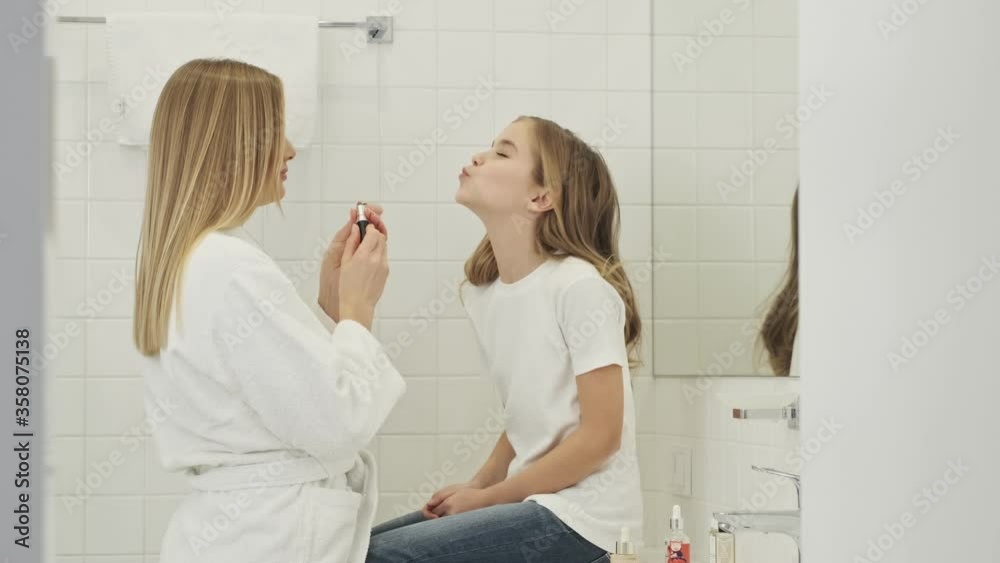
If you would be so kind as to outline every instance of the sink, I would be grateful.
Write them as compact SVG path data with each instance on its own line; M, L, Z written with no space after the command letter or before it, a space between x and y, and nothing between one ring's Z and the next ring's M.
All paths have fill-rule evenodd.
M800 510L761 511L729 512L718 512L713 514L718 523L719 530L726 533L739 534L750 532L763 533L767 534L772 533L786 535L795 541L801 561L800 530Z
M771 468L752 465L752 470L791 480L796 490L796 508L786 510L756 511L718 512L713 514L720 531L733 534L739 534L750 532L769 534L775 533L790 537L795 542L798 553L798 558L801 563L801 547L800 543L801 517L801 479L799 475Z

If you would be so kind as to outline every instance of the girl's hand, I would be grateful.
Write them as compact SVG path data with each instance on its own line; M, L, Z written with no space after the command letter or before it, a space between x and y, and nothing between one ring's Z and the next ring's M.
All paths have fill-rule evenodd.
M478 489L464 488L456 491L431 511L435 514L440 517L458 514L487 507L492 506L496 503L491 493L486 489Z
M357 206L351 208L348 220L336 234L325 252L321 266L320 277L320 289L318 299L318 303L327 316L336 322L340 322L340 307L339 303L341 268L343 254L354 224L357 222ZM384 209L379 204L366 204L366 213L369 223L369 228L373 227L387 237L387 229L381 218Z
M422 509L422 513L425 518L432 519L440 517L432 511L442 503L442 502L458 491L464 489L482 489L481 485L473 479L468 482L464 483L453 484L438 491L431 498Z

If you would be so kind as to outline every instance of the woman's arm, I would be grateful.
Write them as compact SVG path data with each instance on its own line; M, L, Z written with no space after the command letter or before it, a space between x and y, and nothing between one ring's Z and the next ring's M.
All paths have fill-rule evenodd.
M600 467L620 449L623 425L624 389L621 365L607 365L576 377L581 413L581 421L577 429L558 445L542 457L514 476L495 483L482 490L468 489L454 491L433 508L433 513L440 516L464 512L498 504L517 503L534 494L554 493L577 484ZM489 473L489 461L479 473L496 478L497 473ZM503 442L509 444L504 434L491 456L491 461Z
M361 324L346 320L338 324L332 334L327 333L289 280L273 262L261 259L247 264L233 273L214 323L213 335L219 355L220 368L232 374L247 405L258 414L262 423L289 447L303 450L320 459L334 459L341 456L352 456L370 442L404 392L406 385L378 340Z

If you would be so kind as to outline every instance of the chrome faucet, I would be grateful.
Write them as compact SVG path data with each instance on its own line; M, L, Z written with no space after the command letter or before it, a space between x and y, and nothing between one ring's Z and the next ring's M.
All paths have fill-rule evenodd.
M771 468L767 468L754 465L750 467L755 471L766 473L785 478L791 480L795 487L796 491L796 508L801 510L801 479L799 475L786 472Z
M791 510L726 512L714 512L714 517L718 524L720 531L735 534L747 532L768 533L779 533L790 537L795 541L799 556L801 562L800 528L801 510L801 479L799 475L770 468L752 466L753 470L770 474L790 479L796 487L796 509Z

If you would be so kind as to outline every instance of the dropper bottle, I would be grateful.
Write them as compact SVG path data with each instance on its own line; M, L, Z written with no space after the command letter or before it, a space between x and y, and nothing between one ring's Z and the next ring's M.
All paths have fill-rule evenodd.
M670 531L665 541L666 553L666 563L691 563L690 548L690 539L683 529L683 519L681 515L681 509L679 505L674 505L669 525Z

